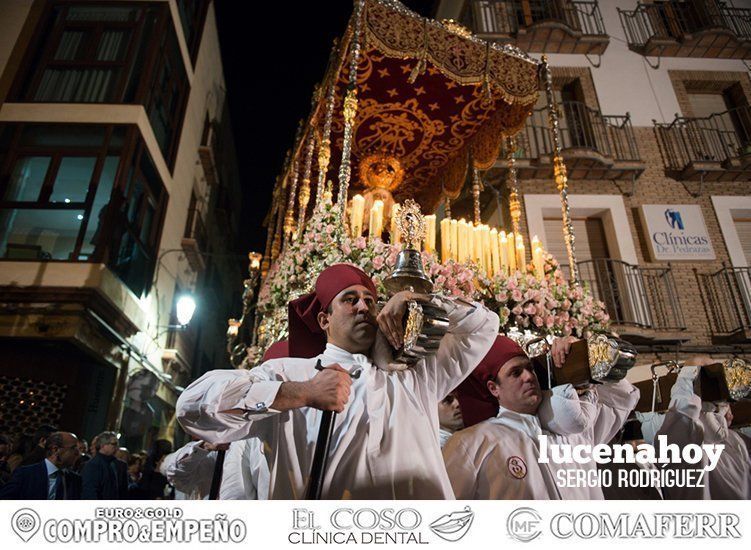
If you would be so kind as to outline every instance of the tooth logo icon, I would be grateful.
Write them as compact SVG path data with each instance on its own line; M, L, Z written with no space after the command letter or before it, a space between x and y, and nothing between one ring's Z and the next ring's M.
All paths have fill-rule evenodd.
M434 534L447 541L456 542L465 536L472 524L474 518L474 514L468 506L462 511L454 512L442 516L429 525Z
M24 542L28 542L36 533L40 526L40 518L36 512L27 508L17 510L11 520L11 525L13 530Z

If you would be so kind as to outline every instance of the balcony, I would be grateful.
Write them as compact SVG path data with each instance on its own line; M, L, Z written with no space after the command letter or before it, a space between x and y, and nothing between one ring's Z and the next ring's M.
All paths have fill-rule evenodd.
M680 180L718 181L745 180L751 179L751 109L748 105L701 118L678 117L671 123L654 123L656 132L667 176Z
M613 180L635 179L644 171L645 166L640 157L629 115L604 115L581 102L567 101L560 104L561 117L559 125L561 136L562 154L566 162L570 179ZM548 109L544 107L533 111L524 128L517 136L516 164L518 177L522 179L551 179L553 172L553 148L552 135L548 125ZM502 151L495 167L507 168L506 152Z
M200 145L198 150L200 161L202 165L207 184L214 187L219 181L218 168L220 159L219 158L217 146L218 121L209 119L207 114L205 122Z
M729 7L713 0L697 0L690 2L669 1L651 4L639 3L634 11L618 10L622 25L625 31L630 49L645 56L712 58L724 58L743 59L751 56L751 9Z
M473 0L465 11L464 24L470 27L476 35L484 39L512 44L527 52L540 52L573 54L603 54L609 43L597 1L543 0Z
M198 209L194 207L189 210L185 233L181 243L182 248L191 267L196 271L202 271L205 267L205 261L203 256L207 249L206 230L202 215Z
M613 259L595 259L578 262L581 283L588 287L594 296L605 304L615 331L634 344L665 344L689 340L684 333L686 327L671 268L667 267L647 267L637 266Z
M751 268L747 267L740 268L722 267L724 268L714 273L698 275L701 285L704 301L704 305L709 319L711 332L716 343L736 343L751 342Z

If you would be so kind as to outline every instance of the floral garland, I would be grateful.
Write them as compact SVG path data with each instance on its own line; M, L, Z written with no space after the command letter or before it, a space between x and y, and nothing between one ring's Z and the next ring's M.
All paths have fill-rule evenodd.
M500 332L507 332L513 328L545 335L583 335L585 331L606 330L609 324L609 317L602 302L595 300L587 288L569 286L554 258L548 253L545 264L545 278L541 280L530 274L514 273L510 275L502 274L489 278L474 264L461 264L451 260L442 264L436 254L422 253L425 270L432 281L436 292L481 301L500 315ZM290 242L269 271L259 292L258 311L264 317L259 327L258 349L264 349L275 341L287 337L286 307L288 302L311 290L319 273L328 266L338 263L349 263L359 267L371 275L383 300L388 296L382 282L391 272L402 246L385 243L379 239L350 238L338 219L336 209L329 203L323 203L308 222L301 238Z

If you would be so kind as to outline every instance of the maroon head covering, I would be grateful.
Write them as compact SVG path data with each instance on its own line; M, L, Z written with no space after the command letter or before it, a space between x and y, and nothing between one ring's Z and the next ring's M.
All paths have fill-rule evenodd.
M513 340L507 337L499 335L484 358L473 371L455 390L460 406L465 427L471 426L492 417L496 416L498 411L498 399L492 395L487 387L487 381L495 379L504 364L515 357L528 357L522 348Z
M369 289L376 300L377 293L374 283L368 275L360 269L352 265L346 264L336 264L325 269L318 277L315 284L315 292L304 295L290 302L288 306L289 326L289 357L315 357L325 349L326 339L324 331L320 328L317 318L319 312L327 309L337 294L349 287L356 285L362 285Z
M271 345L265 352L262 358L262 362L265 362L269 360L274 359L280 358L289 357L289 345L287 340L280 340Z

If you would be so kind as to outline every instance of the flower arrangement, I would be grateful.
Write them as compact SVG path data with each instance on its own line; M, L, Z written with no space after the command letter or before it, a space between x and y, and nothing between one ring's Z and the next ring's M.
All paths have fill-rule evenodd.
M464 264L450 260L443 264L435 254L423 252L424 270L432 280L436 292L483 302L500 315L502 333L514 328L545 334L582 336L586 330L605 330L610 322L603 303L595 300L587 288L569 286L554 258L548 253L545 258L545 277L541 280L528 273L500 274L490 278L472 263ZM269 271L259 292L258 311L264 316L259 329L259 346L264 348L278 339L286 337L286 306L289 301L311 290L319 273L328 266L338 263L349 263L360 267L374 279L381 299L388 297L382 282L391 272L403 245L384 243L381 239L351 238L347 234L334 205L324 202L315 212L307 224L303 236L289 243Z

